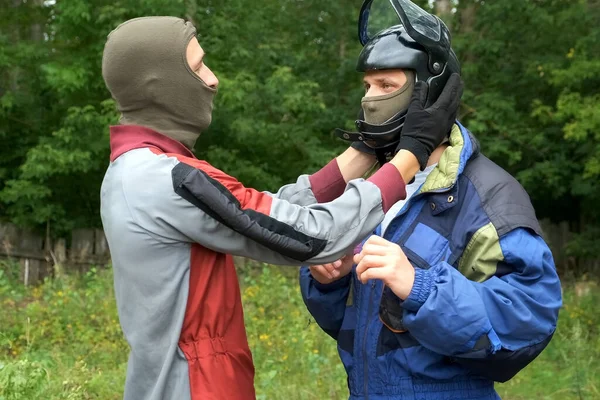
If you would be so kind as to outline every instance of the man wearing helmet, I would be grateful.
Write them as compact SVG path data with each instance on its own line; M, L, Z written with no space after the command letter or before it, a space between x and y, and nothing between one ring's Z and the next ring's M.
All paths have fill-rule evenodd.
M351 399L459 399L468 400L499 399L493 383L507 381L533 360L548 345L555 330L562 299L560 285L550 250L541 235L541 230L527 194L516 180L480 152L477 140L457 121L448 133L448 140L438 146L406 189L408 197L394 204L370 237L357 247L354 257L348 256L334 263L302 268L300 274L301 289L306 306L323 330L337 341L339 355L346 369ZM443 88L450 72L458 72L459 66L449 44L449 33L441 21L405 0L390 0L402 22L365 39L357 68L363 72L366 91L356 132L340 131L340 136L348 140L359 139L362 151L375 151L383 162L390 156L389 141L399 140L410 121L406 120L407 109L436 102L437 87ZM432 34L425 38L420 37L419 21L425 21ZM363 22L374 0L366 0L361 16ZM447 45L439 42L448 37ZM421 14L415 19L415 8Z

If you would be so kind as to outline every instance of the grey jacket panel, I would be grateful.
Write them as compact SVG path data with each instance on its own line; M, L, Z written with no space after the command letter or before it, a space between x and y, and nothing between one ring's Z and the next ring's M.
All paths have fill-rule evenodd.
M311 187L308 175L301 175L294 184L283 185L276 193L273 193L266 191L263 192L270 195L273 197L281 199L297 205L306 206L317 203L317 201Z
M166 243L154 233L150 233L134 219L129 209L126 191L131 190L131 182L141 175L133 157L125 156L116 160L107 171L101 190L101 217L110 249L114 272L115 292L120 322L125 337L131 349L129 357L124 400L185 400L190 398L187 361L177 346L185 313L188 293L190 243Z

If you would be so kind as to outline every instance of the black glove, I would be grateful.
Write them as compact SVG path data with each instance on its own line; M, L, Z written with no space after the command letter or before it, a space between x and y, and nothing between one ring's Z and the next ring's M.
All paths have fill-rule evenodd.
M419 162L421 170L424 170L431 153L439 146L449 133L456 119L463 91L464 84L459 74L455 73L451 75L437 101L428 108L424 108L427 96L428 88L427 84L422 81L416 83L398 146L395 151L404 149L413 153Z

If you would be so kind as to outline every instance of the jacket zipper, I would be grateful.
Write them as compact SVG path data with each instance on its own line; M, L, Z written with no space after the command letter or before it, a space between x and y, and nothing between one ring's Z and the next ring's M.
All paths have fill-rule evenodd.
M369 291L368 306L367 321L365 327L363 342L363 352L364 362L363 366L364 370L364 394L365 400L368 400L369 396L368 391L368 361L367 348L368 328L370 324L370 316L372 312L372 297L376 282L371 282L371 290ZM403 207L397 215L390 222L390 226L395 219L405 214L409 207L408 206L413 203L415 199L425 194L416 192L418 193L410 199ZM453 183L450 187L427 192L425 193L439 193L450 190L454 187L455 183ZM403 231L396 233L392 239L393 242L396 242ZM383 237L385 236L385 232L381 232L378 226L376 234Z
M364 394L365 400L368 400L369 396L368 391L368 359L367 348L368 328L370 324L370 318L372 310L372 297L376 282L371 282L371 289L369 292L368 304L367 323L366 322L363 341L364 373ZM395 219L405 214L411 204L418 198L426 193L418 193L410 199L390 222L390 226ZM440 189L433 191L425 192L428 193L439 193L451 190L455 184L454 182L450 187ZM404 230L397 232L391 240L393 243L397 242ZM376 234L385 238L385 232L381 232L378 226Z
M364 372L364 386L365 400L368 400L369 395L368 394L368 357L367 348L368 328L370 324L370 317L372 310L372 297L373 291L375 287L375 283L374 280L371 284L371 289L369 293L368 304L367 322L365 326L365 329L363 342Z

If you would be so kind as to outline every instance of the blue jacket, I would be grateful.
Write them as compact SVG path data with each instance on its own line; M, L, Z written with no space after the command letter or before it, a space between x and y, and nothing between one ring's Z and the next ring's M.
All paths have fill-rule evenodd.
M477 141L458 123L451 133L451 144L425 182L391 222L383 237L400 245L416 270L414 286L408 298L403 302L378 280L362 285L353 273L329 285L322 285L313 279L307 267L301 268L300 283L305 304L322 329L337 341L339 354L347 372L350 399L388 400L498 399L493 381L505 382L530 363L548 344L556 328L559 308L562 304L560 284L550 250L542 238L539 224L527 193L513 177L479 153ZM380 228L373 233L381 235Z

